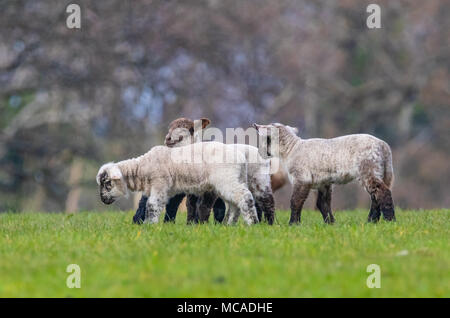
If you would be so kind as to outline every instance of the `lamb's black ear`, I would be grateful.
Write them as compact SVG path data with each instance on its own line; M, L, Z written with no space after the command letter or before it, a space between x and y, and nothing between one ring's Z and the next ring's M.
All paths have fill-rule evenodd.
M200 119L202 123L202 129L206 128L211 122L208 118L200 118Z
M99 175L97 177L97 184L99 185L104 183L108 176L107 172L105 171L104 171Z

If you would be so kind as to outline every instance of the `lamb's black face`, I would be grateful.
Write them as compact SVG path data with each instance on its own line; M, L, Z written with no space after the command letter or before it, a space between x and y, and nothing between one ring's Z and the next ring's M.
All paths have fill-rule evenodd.
M272 153L271 155L271 137L272 136L268 135L266 137L266 146L267 156L270 157L271 157Z
M113 186L112 181L109 177L107 172L106 171L101 174L99 179L100 181L99 189L100 195L101 200L103 203L108 205L114 203L115 199L111 193L112 189L113 191Z
M260 150L260 154L265 158L271 157L271 141L272 143L271 135L270 131L271 133L270 127L272 126L266 125L259 125L255 123L253 126L257 131L257 132L260 137L259 142L260 140L260 144L259 146Z

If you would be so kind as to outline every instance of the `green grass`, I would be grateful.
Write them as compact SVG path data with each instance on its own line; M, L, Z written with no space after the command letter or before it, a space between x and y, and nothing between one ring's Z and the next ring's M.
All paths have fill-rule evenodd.
M241 224L229 227L215 224L185 226L185 213L180 214L176 224L165 224L137 226L131 224L132 213L103 213L87 212L74 215L34 213L14 214L0 214L0 297L414 297L450 297L449 210L413 211L398 211L396 223L381 222L375 225L366 223L367 210L336 212L337 223L332 226L325 225L317 211L304 211L301 226L288 226L288 212L277 212L278 225L271 227L262 223L249 228ZM66 267L73 262L81 267L81 289L66 288ZM366 286L367 266L374 263L381 266L381 289L370 289Z

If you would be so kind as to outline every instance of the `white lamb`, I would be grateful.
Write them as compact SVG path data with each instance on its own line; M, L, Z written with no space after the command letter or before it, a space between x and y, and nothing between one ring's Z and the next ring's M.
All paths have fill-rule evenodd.
M395 220L394 206L390 189L393 179L392 154L389 146L386 142L367 134L348 135L331 139L302 139L294 134L291 127L280 124L262 125L253 124L265 141L268 153L275 155L279 153L279 157L288 170L290 180L293 185L293 192L291 200L291 215L290 224L299 223L302 207L311 189L318 189L317 207L321 212L325 223L334 223L334 217L331 210L331 190L332 184L344 184L357 179L370 195L372 200L368 221L377 222L382 214L387 221ZM271 139L278 134L278 142Z
M236 214L239 209L246 224L250 225L258 221L253 197L247 186L247 164L244 154L234 151L222 143L212 142L194 144L177 148L170 148L163 146L155 146L147 153L139 157L115 163L109 163L102 166L99 170L96 178L100 189L100 196L103 203L111 204L119 197L126 195L128 190L144 192L149 198L147 202L145 223L155 223L159 222L159 216L169 198L178 193L186 193L200 195L206 192L215 192L228 203L232 214ZM223 158L234 158L233 162L227 162ZM231 218L234 223L236 218Z

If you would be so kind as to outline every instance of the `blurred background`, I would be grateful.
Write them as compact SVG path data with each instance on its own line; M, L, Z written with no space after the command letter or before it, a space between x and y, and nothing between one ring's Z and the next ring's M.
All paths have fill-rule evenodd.
M446 0L421 1L353 0L334 1L232 0L159 1L1 0L0 5L0 211L65 211L131 209L135 203L134 197L107 207L100 202L94 176L103 162L122 160L142 154L155 145L162 144L168 123L178 117L209 117L214 127L248 127L253 123L280 122L298 127L301 138L319 137L328 138L351 133L370 133L386 141L392 146L396 180L393 191L395 203L401 208L437 208L450 206L450 143L450 60L450 3ZM333 209L361 207L368 209L369 196L357 185L335 187ZM371 2L381 6L381 29L368 29L366 7ZM81 6L81 29L68 29L66 8L71 2ZM278 208L289 208L290 187L286 187L275 196Z

